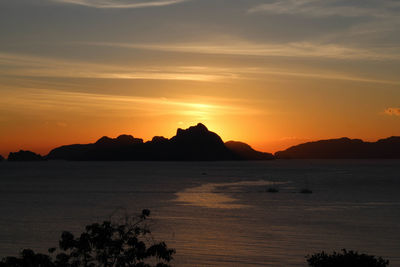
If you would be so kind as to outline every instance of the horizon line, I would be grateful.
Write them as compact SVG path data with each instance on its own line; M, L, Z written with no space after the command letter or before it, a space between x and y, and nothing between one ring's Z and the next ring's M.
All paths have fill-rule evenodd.
M272 152L262 151L255 149L252 145L240 140L233 140L233 139L225 141L221 138L219 134L213 131L209 130L207 126L203 123L198 123L194 125L182 130L186 130L192 127L198 126L200 124L206 127L207 130L216 134L220 137L224 144L228 142L239 142L244 143L248 145L255 150L260 152L273 154L274 156L278 152L283 151L295 146L307 143L311 143L321 141L335 140L346 139L355 140L359 140L365 143L373 143L386 139L394 137L400 137L400 136L393 135L385 137L371 140L372 139L351 138L346 136L330 138L314 139L310 139L304 138L304 142L300 142L290 146L285 149ZM97 138L96 141L87 143L62 144L50 149L47 153L43 155L35 152L37 154L44 156L50 153L53 149L64 146L75 145L82 145L95 144L99 140L104 137L112 139L116 139L121 136L130 136L136 139L140 139L144 143L151 142L154 137L162 137L168 140L172 139L175 135L169 138L165 137L161 135L155 135L150 139L145 140L144 138L136 137L131 134L123 133L114 138L106 135L101 135L103 136ZM10 153L14 153L20 151L29 151L34 152L34 151L27 149L20 148L15 151L9 151L6 157L0 153L0 156L3 156L4 159L7 159ZM298 140L302 140L303 138L298 138ZM182 129L178 127L177 130Z

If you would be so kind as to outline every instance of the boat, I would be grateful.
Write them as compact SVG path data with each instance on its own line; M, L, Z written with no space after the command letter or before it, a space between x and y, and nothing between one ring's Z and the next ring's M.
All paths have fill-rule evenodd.
M279 192L279 190L277 186L275 186L275 181L273 181L272 186L267 189L266 192L271 193L275 193Z
M275 193L279 192L279 189L275 187L271 187L267 189L267 192L270 193Z
M300 190L300 193L305 194L311 194L313 191L307 188L304 188Z

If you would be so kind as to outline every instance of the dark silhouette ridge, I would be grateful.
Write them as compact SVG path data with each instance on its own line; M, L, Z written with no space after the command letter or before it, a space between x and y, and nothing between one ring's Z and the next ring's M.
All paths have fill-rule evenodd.
M245 143L232 141L224 143L216 133L209 131L205 125L200 123L187 129L178 129L176 135L170 139L160 136L153 137L151 141L143 142L143 140L129 135L121 135L116 138L103 137L94 143L67 145L53 149L48 155L44 157L29 151L21 151L9 154L9 161L27 161L48 159L53 160L88 161L208 161L231 160L258 160L285 159L389 159L400 158L400 137L391 137L373 142L365 142L361 140L345 138L315 141L293 146L283 151L276 152L275 155L257 151Z
M237 145L231 144L226 145L216 133L209 131L205 125L200 123L187 129L178 129L176 135L170 139L164 137L156 136L150 141L145 142L141 139L135 138L129 135L122 135L116 138L102 137L96 143L79 145L81 144L63 146L53 149L46 157L46 159L55 160L90 161L99 160L112 160L116 161L129 160L137 160L148 161L152 160L159 161L206 161L229 160L262 160L274 158L271 154L256 151L246 144Z
M229 141L225 143L225 146L238 156L240 158L258 160L268 160L275 159L273 155L269 153L261 152L254 150L251 146L247 144L242 142L233 141Z
M3 161L4 161L4 159L2 155L0 155L0 162Z
M143 142L143 140L142 139L134 138L133 136L129 135L121 135L114 139L105 136L99 139L95 144L101 146L120 146L138 144L142 144Z
M234 160L235 156L224 144L223 140L215 133L210 131L202 124L200 123L195 126L190 127L185 130L179 128L176 135L170 139L170 142L173 154L172 157L178 160Z
M20 150L19 152L10 152L8 157L8 161L41 161L45 159L39 154L29 151Z
M276 152L275 157L279 159L376 159L380 158L385 159L389 159L400 158L400 137L391 137L379 140L376 142L365 142L359 139L353 139L345 138L325 140L315 141L293 146L283 151Z

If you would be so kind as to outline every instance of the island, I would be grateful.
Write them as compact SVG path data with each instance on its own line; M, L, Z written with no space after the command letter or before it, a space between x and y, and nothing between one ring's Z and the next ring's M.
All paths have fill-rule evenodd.
M17 152L10 152L8 157L8 161L41 161L45 159L40 155L30 151L21 150Z
M10 153L8 157L8 161L30 161L53 160L82 161L223 161L293 159L400 159L400 136L394 136L374 142L368 142L358 139L342 138L314 141L296 145L274 154L257 151L246 143L235 141L224 142L218 134L208 130L204 124L199 123L186 129L177 129L176 135L169 139L162 136L156 136L148 141L125 134L112 138L104 136L93 143L65 145L52 149L47 156L42 156L33 152L22 150Z
M88 161L124 161L128 160L137 161L200 161L243 160L269 160L274 158L272 154L255 151L249 145L239 142L230 142L224 143L220 137L216 133L209 131L205 125L200 123L187 129L178 129L176 135L169 139L159 136L154 137L151 141L144 142L143 139L137 138L130 135L121 135L116 138L102 137L97 142L89 144L79 144L63 146L53 149L45 158L51 160Z
M389 159L400 158L400 137L393 136L385 139L381 139L376 142L365 142L359 139L354 139L344 138L324 140L309 142L293 146L283 151L276 152L274 156L278 159Z

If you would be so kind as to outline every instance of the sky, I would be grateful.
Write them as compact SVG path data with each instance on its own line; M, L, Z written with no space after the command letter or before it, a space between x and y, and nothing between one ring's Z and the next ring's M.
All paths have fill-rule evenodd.
M310 140L347 137L371 141L400 134L400 0L145 0L1 0L0 5L0 154L7 156L9 152L24 149L46 154L54 147L66 144L94 142L103 135L115 137L121 134L129 134L147 140L158 134L171 138L178 128L186 128L201 122L221 136L224 141L233 140L243 141L262 151L273 152Z

